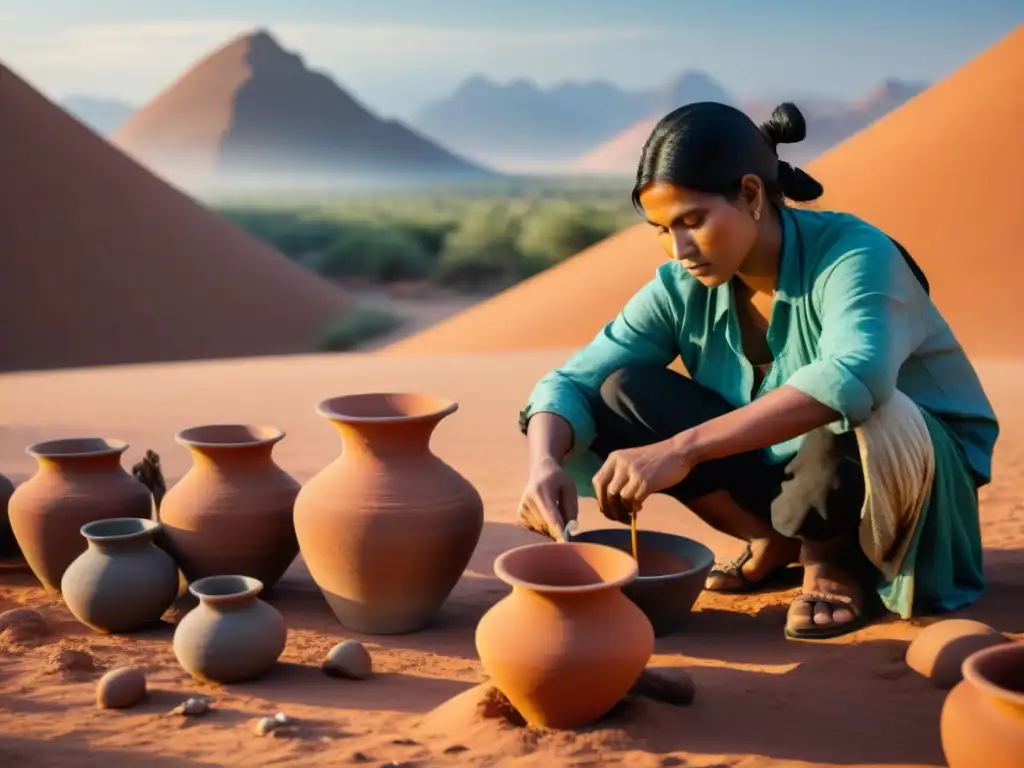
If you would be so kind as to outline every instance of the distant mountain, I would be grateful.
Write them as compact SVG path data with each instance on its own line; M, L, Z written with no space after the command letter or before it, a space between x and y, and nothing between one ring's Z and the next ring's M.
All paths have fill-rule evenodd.
M769 117L775 106L782 101L791 100L799 107L807 123L808 137L800 144L779 146L779 156L791 163L803 164L818 156L874 122L923 91L928 84L887 80L857 100L850 102L821 97L762 99L746 101L739 105L758 124ZM567 167L572 172L614 175L634 173L644 143L658 121L669 110L659 110L634 124L616 136L583 154Z
M61 104L64 109L96 132L105 137L111 136L135 111L136 107L121 100L83 95L71 95L64 99Z
M555 163L571 159L620 132L644 117L657 112L666 112L689 101L710 100L734 103L735 99L707 74L691 69L663 87L644 91L630 91L603 80L563 83L546 90L525 78L498 84L478 74L465 81L448 97L425 106L413 121L418 128L435 140L458 149L476 160L510 170L538 162Z
M446 150L398 122L378 118L325 75L308 70L300 57L286 51L264 30L237 38L198 61L162 92L138 110L113 136L113 143L166 178L191 188L227 188L243 185L272 185L297 182L361 186L422 181L488 177L491 172Z

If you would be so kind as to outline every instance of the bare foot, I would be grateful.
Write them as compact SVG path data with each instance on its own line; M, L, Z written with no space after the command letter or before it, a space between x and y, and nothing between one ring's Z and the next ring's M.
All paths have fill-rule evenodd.
M750 591L755 589L776 570L798 562L801 549L800 540L777 536L772 538L754 539L748 545L748 549L736 560L731 563L716 566L710 573L705 585L707 590L718 591Z

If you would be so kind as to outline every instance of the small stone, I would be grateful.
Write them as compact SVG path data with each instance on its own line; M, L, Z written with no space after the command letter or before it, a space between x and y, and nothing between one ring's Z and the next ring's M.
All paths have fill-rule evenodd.
M20 642L33 639L48 634L49 628L44 618L39 612L29 609L11 609L0 614L0 633L7 632L9 637L13 640Z
M364 763L369 762L370 758L361 752L356 752L351 756L351 761L355 763Z
M171 710L171 714L187 716L199 716L207 713L209 709L212 700L207 697L191 697Z
M264 717L257 722L255 729L256 736L265 736L273 732L277 724L276 718Z
M97 685L97 704L100 708L109 709L129 708L142 700L146 693L146 677L142 671L133 667L121 667L107 672L99 681Z
M290 725L294 723L294 719L288 716L284 712L279 712L275 714L273 719L276 724L283 725Z
M392 744L396 745L405 746L417 746L420 744L416 741L411 739L405 738L401 738L392 740Z
M48 658L49 669L54 672L81 673L90 673L96 671L96 664L92 654L87 651L82 651L64 648L56 651Z
M325 674L334 677L358 680L366 679L372 673L372 660L370 655L363 644L354 640L346 640L332 648L323 663L322 668Z
M448 747L443 750L443 754L458 754L463 752L468 751L468 747L462 745L456 744Z

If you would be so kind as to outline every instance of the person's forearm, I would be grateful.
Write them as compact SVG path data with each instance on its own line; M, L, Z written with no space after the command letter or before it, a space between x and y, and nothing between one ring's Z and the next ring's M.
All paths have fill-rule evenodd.
M782 386L746 406L687 430L672 438L676 450L694 464L768 447L794 438L839 419L840 414L817 400L792 387Z
M527 429L530 460L532 465L547 460L553 460L560 464L572 447L573 439L573 430L569 423L559 415L551 412L539 412L531 415Z

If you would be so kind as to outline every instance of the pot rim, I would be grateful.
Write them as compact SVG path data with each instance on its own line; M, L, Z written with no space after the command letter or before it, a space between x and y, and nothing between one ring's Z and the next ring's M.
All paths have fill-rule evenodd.
M281 441L286 435L285 431L273 426L242 423L212 423L192 426L178 431L175 436L175 441L186 447L207 448L213 448L224 450L247 448L264 445L270 445ZM205 440L200 437L203 430L234 429L247 430L253 433L254 437L250 440L232 441Z
M393 391L395 392L367 392L329 397L322 400L316 405L316 412L321 416L334 421L353 424L361 424L415 423L438 420L457 411L460 403L447 397L422 393ZM366 416L347 414L337 408L344 403L381 397L408 398L420 398L426 401L432 401L435 407L430 411L408 415Z
M499 579L515 588L519 587L542 593L581 594L622 587L636 580L638 573L638 565L631 555L608 545L586 542L540 542L514 548L503 553L494 560L494 571ZM506 566L508 559L523 551L555 546L582 549L604 549L614 553L613 557L621 559L624 569L624 574L615 580L599 581L589 584L569 586L548 585L520 579L509 572Z
M92 521L82 526L79 531L83 537L92 542L126 541L143 538L151 538L162 529L162 524L158 521L146 518L126 517L119 517ZM114 523L120 524L129 523L139 523L139 529L126 533L102 535L89 530L94 527L106 525Z
M264 587L263 582L253 577L234 574L227 574L204 577L189 584L189 592L202 602L208 604L221 604L237 602L260 594ZM224 584L222 590L206 592L218 584ZM237 589L227 590L228 584L233 582Z
M635 580L638 583L647 584L672 581L695 575L702 571L707 569L714 564L714 552L703 543L689 537L653 530L639 530L638 537L642 540L646 536L650 538L656 538L662 535L684 539L698 546L705 557L700 563L686 570L671 573L645 576L638 574ZM598 535L606 531L611 533L617 537L623 533L628 539L629 529L593 529L589 531L583 531L573 535L573 540L579 543L593 543L600 544L600 541L586 541L586 534L591 532Z
M976 688L997 699L1020 706L1024 706L1024 690L1016 691L1006 688L991 681L982 673L981 666L992 657L1004 654L1016 654L1024 657L1024 641L1016 640L1011 641L983 649L972 654L964 660L961 670L963 678Z
M25 448L25 452L32 457L52 460L66 458L75 458L96 457L122 454L131 446L127 442L117 439L94 436L83 436L53 439L32 444ZM84 448L83 444L90 441L105 444L103 448L90 449ZM61 450L59 446L65 446L72 450ZM77 450L73 448L76 444L80 447Z

